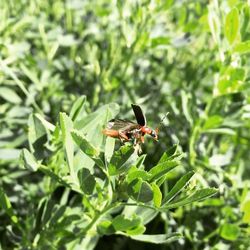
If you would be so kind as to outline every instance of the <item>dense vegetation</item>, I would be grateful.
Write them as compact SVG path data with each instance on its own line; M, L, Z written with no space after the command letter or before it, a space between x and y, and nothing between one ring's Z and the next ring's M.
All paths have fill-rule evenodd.
M243 0L167 0L89 1L2 0L0 6L0 249L155 249L155 242L160 249L248 249L250 245L250 99L249 92L250 76L249 72L250 34L250 2ZM138 156L129 142L123 145L117 140L105 137L101 132L109 119L116 117L135 120L131 108L131 102L140 105L146 114L148 125L155 129L164 117L157 142L148 137L142 148L143 154Z

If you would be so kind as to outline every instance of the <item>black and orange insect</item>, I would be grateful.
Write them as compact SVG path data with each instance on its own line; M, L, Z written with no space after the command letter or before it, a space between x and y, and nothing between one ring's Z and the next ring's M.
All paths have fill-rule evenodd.
M131 104L133 111L137 121L137 123L129 120L119 119L113 119L108 122L106 129L103 130L103 133L108 136L119 139L123 142L129 142L127 141L133 142L134 146L139 144L144 143L144 136L147 134L151 136L156 140L158 140L158 129L152 129L146 126L146 119L140 106L133 104Z

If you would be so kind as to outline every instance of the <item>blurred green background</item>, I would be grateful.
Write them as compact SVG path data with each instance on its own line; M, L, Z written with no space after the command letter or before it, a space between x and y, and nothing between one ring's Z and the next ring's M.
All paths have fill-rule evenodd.
M80 96L86 95L88 103L88 113L105 104L115 102L121 106L119 117L132 119L131 103L139 104L146 113L148 125L155 128L167 112L169 113L160 132L158 144L147 138L142 150L148 154L146 163L155 163L166 149L178 142L185 155L182 168L173 173L172 179L189 170L196 170L199 179L204 185L220 188L217 196L197 205L182 207L163 215L158 215L148 227L148 233L164 232L168 226L186 236L182 240L166 245L156 246L160 249L249 249L250 245L250 156L249 152L250 126L249 66L250 38L250 2L242 0L184 0L148 1L68 0L1 0L0 5L0 187L8 196L15 211L26 225L32 224L31 216L40 199L46 195L46 180L42 173L33 173L21 168L18 159L21 148L28 146L27 137L28 132L27 125L29 115L33 112L39 113L52 123L56 123L60 111L69 112L73 102ZM154 249L154 245L138 243L122 237L106 236L98 242L97 249ZM17 240L9 229L11 222L0 206L0 249L13 249Z

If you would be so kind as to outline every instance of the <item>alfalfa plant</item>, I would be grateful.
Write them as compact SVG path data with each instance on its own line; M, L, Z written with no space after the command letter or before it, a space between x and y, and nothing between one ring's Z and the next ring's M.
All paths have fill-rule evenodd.
M75 247L82 247L82 249L93 249L101 236L114 234L126 236L135 240L159 244L173 241L183 236L177 232L165 232L161 234L149 235L144 234L147 225L158 213L168 213L169 209L177 208L209 197L217 193L215 188L195 188L187 185L195 173L191 171L185 174L167 191L164 187L168 181L168 174L181 164L182 153L178 151L177 145L164 152L156 165L151 166L148 171L144 167L145 154L138 156L133 147L128 143L116 149L114 139L105 137L101 132L108 120L115 117L120 112L117 104L104 105L91 114L86 111L86 99L84 95L75 102L69 114L60 113L59 122L54 125L38 114L31 114L29 119L28 126L29 149L22 149L20 160L24 167L34 171L39 171L43 173L43 183L45 191L39 205L36 209L32 227L25 227L19 219L12 226L20 224L18 234L23 234L27 237L20 237L22 245L33 248L51 246L57 247L67 246L67 249L75 249Z

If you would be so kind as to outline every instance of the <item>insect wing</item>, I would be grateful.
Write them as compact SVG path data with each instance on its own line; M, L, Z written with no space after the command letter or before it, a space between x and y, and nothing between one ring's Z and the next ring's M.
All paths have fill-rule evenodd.
M113 119L108 122L107 127L109 129L115 130L128 131L133 129L138 128L138 124L137 124L133 122L128 120L117 119Z
M146 119L140 106L133 104L131 104L134 113L138 124L142 126L145 126L146 124Z

